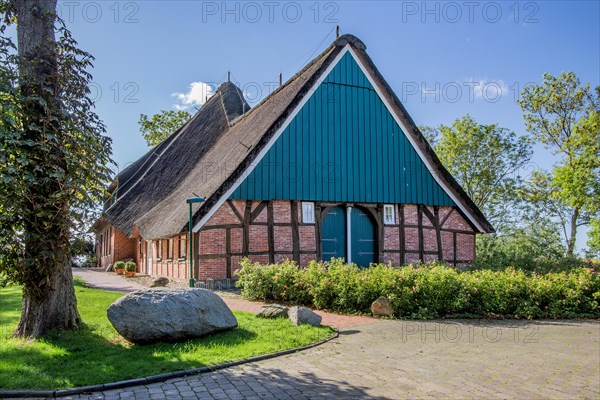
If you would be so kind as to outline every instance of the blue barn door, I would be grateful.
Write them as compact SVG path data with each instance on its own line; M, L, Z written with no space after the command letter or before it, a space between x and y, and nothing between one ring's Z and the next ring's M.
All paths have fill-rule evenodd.
M361 267L368 267L371 263L376 261L375 228L371 217L366 212L359 208L354 207L351 211L351 261Z
M323 221L321 229L322 253L322 258L324 261L328 261L332 258L342 258L346 259L346 215L344 207L332 207L327 213Z

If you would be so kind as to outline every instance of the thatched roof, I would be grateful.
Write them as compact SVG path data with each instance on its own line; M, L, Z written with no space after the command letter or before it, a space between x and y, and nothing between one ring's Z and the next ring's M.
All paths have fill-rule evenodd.
M200 196L206 199L205 203L194 205L194 223L198 222L215 206L255 160L259 154L344 47L349 44L372 75L385 96L402 120L409 128L409 132L429 161L461 203L486 231L493 231L491 225L442 165L398 99L366 53L364 44L352 35L343 35L293 77L251 110L246 103L240 90L231 83L223 84L210 99L187 124L123 171L116 179L117 191L117 200L106 212L105 218L113 225L128 235L132 235L136 225L142 238L151 239L173 236L187 230L188 214L187 198Z

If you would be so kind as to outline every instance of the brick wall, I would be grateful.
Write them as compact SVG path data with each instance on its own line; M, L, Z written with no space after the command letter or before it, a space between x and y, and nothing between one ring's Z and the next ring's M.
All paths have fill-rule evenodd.
M233 277L243 256L262 263L278 262L288 259L296 260L302 267L319 258L320 246L317 242L317 225L302 222L301 202L280 201L266 202L250 201L226 201L205 224L199 234L199 252L195 252L196 278L201 280ZM475 256L475 235L469 224L458 210L448 207L420 207L416 205L395 205L395 223L383 226L383 236L379 242L380 261L397 265L420 261L443 259L455 265L461 265L473 260ZM162 255L156 254L158 241L153 241L154 251L153 274L189 279L187 254L178 255L177 238L174 238L174 258L169 260L166 253L168 240L162 240ZM319 213L320 205L316 203L314 212ZM296 217L292 218L293 208L297 210ZM249 226L244 226L244 221L250 221Z
M130 259L136 262L138 261L137 244L138 243L137 239L130 239L118 229L109 225L100 232L96 248L96 252L99 266L105 268L109 265L117 261Z
M383 250L383 261L395 265L420 261L440 260L440 252L441 259L453 265L463 265L467 264L475 259L475 232L459 210L453 207L420 207L416 205L395 205L396 223L384 226Z

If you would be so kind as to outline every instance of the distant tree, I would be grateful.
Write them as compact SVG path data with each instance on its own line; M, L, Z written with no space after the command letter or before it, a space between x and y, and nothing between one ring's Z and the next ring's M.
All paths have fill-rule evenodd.
M589 224L588 238L587 245L586 256L590 258L600 258L600 219L592 219Z
M91 66L92 56L80 50L70 33L56 17L56 0L0 0L3 23L0 27L0 146L0 284L17 283L23 286L23 298L20 321L15 334L22 337L39 337L51 329L63 330L76 328L80 322L72 279L70 243L71 231L81 222L89 219L110 177L111 141L104 134L104 126L93 111L94 106L88 85L92 77L87 70ZM5 33L7 26L16 23L17 47Z
M573 256L575 250L577 230L580 226L588 224L592 219L597 217L600 206L600 86L592 91L589 83L583 87L575 74L568 72L555 77L549 74L544 74L542 83L524 89L518 102L522 108L527 130L538 141L560 158L550 172L537 172L523 194L527 200L540 204L539 211L549 211L551 216L559 219L563 228L566 246L566 256Z
M149 146L154 146L160 143L171 134L188 122L191 117L189 113L184 111L163 110L149 118L146 114L141 114L138 123L140 131Z
M500 231L514 219L518 201L517 192L523 180L520 174L527 168L532 154L530 140L496 124L486 125L480 124L468 115L454 121L451 126L442 125L436 128L424 128L429 142L433 143L437 156L474 202L483 212L491 223Z

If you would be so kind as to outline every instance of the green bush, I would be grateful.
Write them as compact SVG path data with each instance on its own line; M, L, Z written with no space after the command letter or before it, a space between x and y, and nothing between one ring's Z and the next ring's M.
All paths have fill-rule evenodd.
M114 264L114 269L116 270L125 269L126 263L125 261L116 261Z
M125 270L128 272L136 272L137 270L137 266L135 262L131 261L127 261L125 264Z
M334 259L329 262L312 262L305 268L301 268L291 261L264 266L246 259L242 261L237 284L246 298L257 300L285 302L342 312L357 313L368 313L372 302L380 296L386 296L390 300L396 317L417 319L460 317L475 318L518 318L523 319L546 318L600 317L600 278L596 263L587 268L576 268L566 271L541 274L509 268L497 271L491 270L462 271L440 264L409 266L399 268L381 264L366 269L344 264L342 260Z

